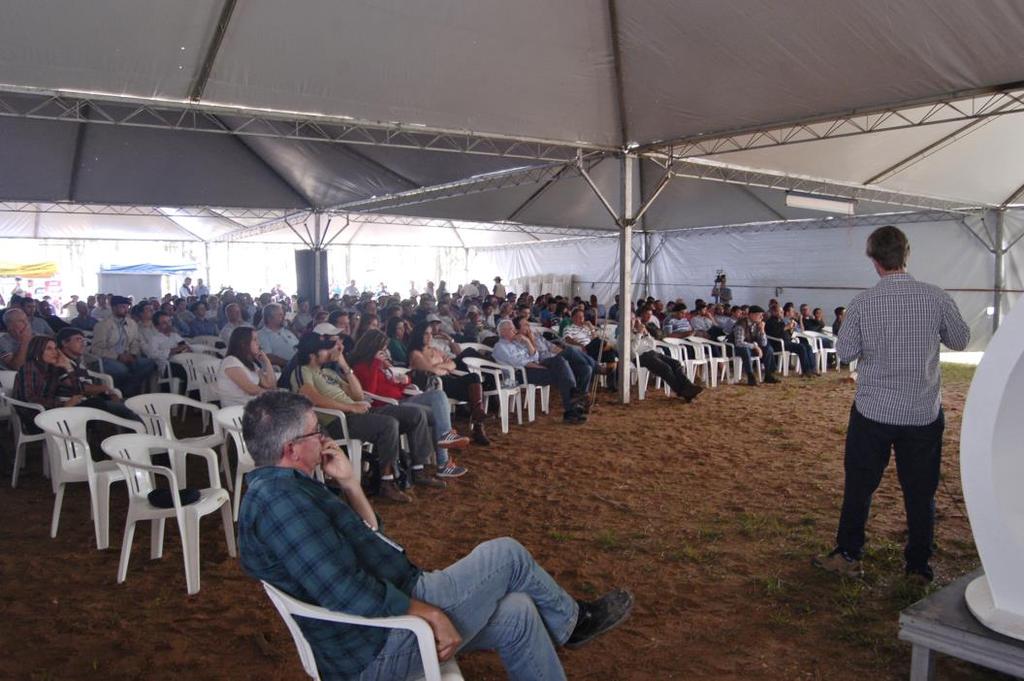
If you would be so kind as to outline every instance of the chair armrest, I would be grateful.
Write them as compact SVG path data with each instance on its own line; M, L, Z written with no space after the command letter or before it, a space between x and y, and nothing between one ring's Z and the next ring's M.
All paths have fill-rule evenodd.
M182 507L179 492L179 484L174 471L167 467L148 464L144 464L119 457L111 456L110 459L120 466L124 466L164 477L168 480L170 490L175 510L179 512Z
M347 421L345 413L339 410L320 407L313 407L314 413L327 415L335 417L340 421L345 441L350 439L347 425Z
M372 401L377 401L385 404L392 405L398 405L399 401L396 399L378 395L370 392L364 389L363 394Z
M185 446L177 446L177 443L172 449L177 452L182 452L188 455L198 456L206 459L210 488L221 488L218 466L218 456L212 449L203 447Z

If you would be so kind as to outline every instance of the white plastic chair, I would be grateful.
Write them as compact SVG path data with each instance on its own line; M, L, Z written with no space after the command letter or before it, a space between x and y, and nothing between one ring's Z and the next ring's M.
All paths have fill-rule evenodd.
M199 521L201 517L220 510L229 553L233 558L237 555L230 504L229 493L220 486L215 452L209 448L188 446L182 449L181 444L149 435L115 435L104 440L102 447L124 474L129 490L129 506L117 576L118 584L125 582L136 525L140 521L152 521L150 557L154 559L162 557L165 519L176 518L181 536L188 594L192 595L200 591L200 566ZM152 464L152 453L165 451L176 447L185 454L200 456L206 460L210 487L199 490L200 499L191 504L182 506L179 491L181 485L174 470ZM155 487L153 478L158 475L167 478L174 508L160 508L151 504L147 496Z
M694 348L697 358L706 363L708 369L707 373L709 378L708 385L716 388L720 382L727 382L729 378L729 360L726 356L724 343L720 343L696 336L685 339L689 345ZM720 356L715 356L712 349L717 346L721 346Z
M736 383L740 381L743 376L742 364L742 360L736 353L736 349L734 344L719 340L728 349L727 353L732 362L732 371L731 382ZM763 381L763 373L760 358L751 353L751 366L757 375L759 380Z
M668 347L673 358L680 362L683 366L687 377L694 382L699 371L706 384L714 380L708 375L712 373L711 363L705 359L704 348L691 343L689 338L665 338L660 344L656 342L659 347ZM690 359L687 349L693 349L695 357ZM666 385L665 389L666 395L670 395L670 388Z
M509 430L509 419L510 403L514 402L518 422L521 426L523 422L522 391L519 386L507 387L504 384L507 375L515 376L516 372L512 367L477 358L464 358L463 362L471 372L477 374L483 382L485 374L493 377L496 389L483 391L485 414L487 410L490 396L497 397L499 405L499 413L501 421L502 433L507 434Z
M515 369L520 381L520 385L526 405L528 422L533 422L536 417L536 405L538 394L540 399L541 412L545 414L549 413L551 385L544 385L532 384L529 380L525 367Z
M242 419L244 410L244 406L232 406L220 410L216 416L216 420L225 433L234 441L237 459L233 485L226 449L221 450L221 462L229 490L233 491L234 495L232 510L233 519L237 521L238 514L242 492L243 475L255 469L255 464L242 435Z
M217 375L221 362L217 357L194 352L192 353L180 353L171 357L169 361L179 364L184 368L187 380L185 391L186 396L197 393L201 402L208 403L219 399L216 389ZM203 427L209 426L209 412L203 412ZM182 418L186 412L182 410Z
M193 447L213 449L222 445L224 441L223 433L215 417L219 410L217 406L172 393L148 393L129 398L124 404L142 418L148 434ZM187 438L178 438L173 429L171 414L173 407L186 408L190 406L196 408L213 417L213 433ZM185 479L184 456L172 447L170 452L172 469L184 480Z
M202 335L200 336L196 336L186 339L186 341L194 350L198 344L198 346L208 346L214 350L223 350L223 348L218 348L216 347L218 343L225 343L221 337L212 335Z
M99 382L114 393L119 398L123 398L123 395L121 391L115 387L114 381L112 376L108 374L99 371L87 370L88 375L92 378L99 380Z
M320 677L312 650L296 620L296 616L319 620L353 625L377 627L389 629L404 629L412 631L417 638L424 674L415 681L463 681L462 673L454 659L441 666L438 661L432 629L426 621L416 616L402 616L378 618L366 618L330 610L301 601L262 581L264 588L292 635L304 669L308 676L319 681Z
M770 336L767 336L768 342L772 345L778 356L782 371L784 377L789 375L790 365L793 365L797 374L802 374L802 369L798 355L790 351L786 350L784 339Z
M636 382L638 389L638 397L641 401L645 399L650 377L650 370L640 365L639 358L639 354L634 347L631 363L633 371L631 372L632 380Z
M812 331L805 331L800 334L809 341L817 359L818 370L823 374L827 372L828 362L828 355L835 355L835 337L818 332ZM826 347L823 341L827 339L832 341L832 347Z
M487 345L482 343L470 342L460 342L459 344L462 349L473 349L478 352L487 356L491 356L493 352L493 347Z
M359 439L355 439L350 437L345 413L338 410L334 410L325 408L314 407L314 412L321 414L326 414L337 418L340 422L343 434L343 438L333 440L347 453L357 481L361 479L362 467L362 456L363 446L369 446ZM318 477L322 478L322 471Z
M42 405L17 400L12 397L14 380L17 372L11 371L0 371L0 402L10 415L15 451L11 481L11 487L16 489L21 469L25 466L26 446L34 442L42 442L44 448L42 452L43 470L45 476L49 477L49 461L46 453L45 434L32 434L25 431L23 419L14 407L20 407L28 411L41 413L45 410Z
M102 550L109 548L109 508L110 488L113 483L124 480L124 475L112 461L94 462L86 437L88 422L102 421L140 433L144 432L144 424L121 418L95 408L75 406L51 409L35 416L35 424L46 433L52 485L55 497L50 530L51 539L57 536L60 515L66 484L88 482L90 494L91 514L93 520L97 549Z

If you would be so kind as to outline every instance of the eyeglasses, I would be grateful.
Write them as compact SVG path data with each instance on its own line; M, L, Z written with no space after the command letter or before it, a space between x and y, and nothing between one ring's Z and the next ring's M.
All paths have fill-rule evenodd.
M318 437L322 436L323 432L322 428L319 424L315 430L292 439L291 442L295 443L306 438L314 437Z

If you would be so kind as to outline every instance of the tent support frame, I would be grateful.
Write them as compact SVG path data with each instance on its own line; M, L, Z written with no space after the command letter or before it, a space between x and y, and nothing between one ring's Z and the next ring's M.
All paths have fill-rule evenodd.
M1001 312L1005 271L1005 255L1008 249L1004 245L1005 209L999 209L996 213L996 220L993 251L994 259L993 304L992 329L993 335L997 331L1001 321Z

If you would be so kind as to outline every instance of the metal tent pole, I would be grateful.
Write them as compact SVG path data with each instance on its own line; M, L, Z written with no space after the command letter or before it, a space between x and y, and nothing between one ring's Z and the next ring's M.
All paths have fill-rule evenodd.
M631 339L632 289L632 236L636 213L635 190L639 160L635 154L627 153L622 158L622 199L623 215L619 221L620 233L620 273L618 329L619 375L619 390L621 402L627 405L630 401L630 361L632 356Z
M1004 225L1006 209L1001 207L996 214L996 223L993 241L994 263L993 306L992 330L993 334L997 331L1001 320L1002 289L1004 285L1005 271L1005 255L1007 250L1004 244Z

